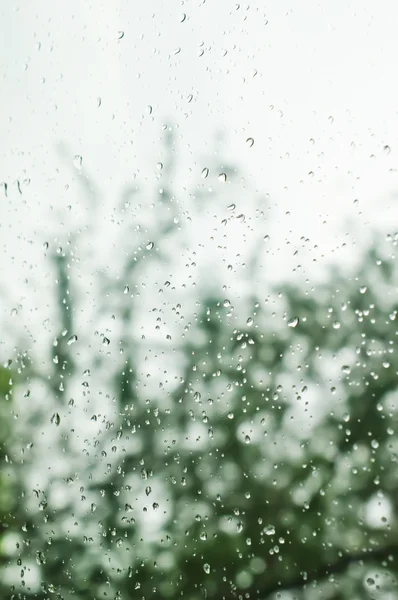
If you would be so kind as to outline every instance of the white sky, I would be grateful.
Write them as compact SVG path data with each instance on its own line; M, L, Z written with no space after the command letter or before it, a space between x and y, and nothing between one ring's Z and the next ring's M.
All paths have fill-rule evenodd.
M68 218L83 227L95 218L99 227L98 253L105 261L112 230L112 210L124 186L135 181L153 189L159 175L156 165L161 158L162 124L172 123L177 137L177 170L174 187L182 211L189 192L207 185L221 189L215 173L204 183L200 176L203 168L224 157L241 168L245 182L231 180L214 210L220 223L231 195L239 211L248 214L254 192L269 193L273 219L253 222L253 239L270 232L276 252L271 276L289 278L298 261L309 271L314 260L350 261L357 236L370 234L370 224L383 223L393 230L396 218L398 132L395 73L398 40L395 24L396 7L392 0L337 0L327 2L280 0L267 4L259 0L239 6L229 0L87 2L74 0L63 3L35 0L25 3L0 0L0 181L8 182L8 198L0 196L0 217L3 252L2 266L7 275L7 293L21 299L33 281L38 290L38 305L46 271L42 246L44 239L54 244L60 228L57 220L68 205L72 207ZM83 165L103 193L100 211L89 212L77 191L79 174L73 164L73 155L82 155ZM203 221L192 225L192 247L203 241L203 255L215 252L204 236L210 226ZM238 229L226 241L225 256L251 243ZM291 259L302 235L319 245L317 251ZM225 134L222 141L214 140L217 129ZM244 140L253 136L255 144L250 149ZM16 188L15 180L21 181L22 196ZM344 251L337 251L343 240L348 244ZM69 158L58 151L62 142ZM49 207L61 207L60 214ZM29 286L22 283L29 276Z

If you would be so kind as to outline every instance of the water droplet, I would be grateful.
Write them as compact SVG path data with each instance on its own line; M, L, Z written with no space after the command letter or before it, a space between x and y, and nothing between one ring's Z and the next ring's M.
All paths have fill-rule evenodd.
M119 31L118 34L118 40L121 40L124 36L124 34L125 36L124 31Z
M250 436L248 435L246 435L244 439L246 444L250 444L251 440Z
M209 173L209 169L207 167L203 168L203 169L201 173L201 176L203 179L207 178Z
M264 529L264 533L269 536L274 535L275 533L275 529L274 525L268 524Z
M203 566L204 572L207 574L209 574L211 570L211 568L209 564L207 563L206 562Z
M43 245L44 250L47 250L49 247L49 243L47 242L46 241Z
M58 413L54 413L51 418L51 423L57 425L55 426L59 426L61 421L60 416Z
M200 539L203 541L206 541L207 539L207 534L206 532L202 532L200 535Z
M174 50L174 55L176 55L180 53L181 52L181 48L179 47Z
M109 346L110 344L110 339L104 336L102 342L103 345L105 346Z
M340 329L341 325L340 322L336 321L334 322L333 323L333 328L337 330Z
M127 284L124 288L124 294L127 294L129 291L129 287Z
M227 179L227 177L226 173L221 173L220 175L219 173L218 179L221 183L225 183Z
M74 160L73 158L73 163L75 167L76 168L80 170L82 167L82 156L78 155L75 155Z
M334 118L333 116L329 116L328 119L329 123L333 123L334 122Z
M233 211L231 210L235 210L236 206L236 205L232 203L233 204L228 205L227 208L227 209Z
M28 398L30 395L30 391L28 388L24 394L24 398Z
M148 105L146 111L147 109L147 112L149 115L152 114L153 109L151 105Z
M361 286L359 291L360 291L361 294L365 294L367 290L367 286L363 285L364 286Z
M163 168L163 164L162 162L158 162L157 164L157 168L158 170L162 170Z
M371 586L375 585L375 581L372 577L368 577L366 580L367 585Z
M74 344L78 339L77 335L72 335L68 340L67 344L70 345Z
M154 242L148 242L146 246L147 251L148 250L152 250L154 247Z
M183 23L186 19L186 14L184 13L183 12L180 16L180 22Z
M246 144L250 147L252 147L254 144L254 138L250 137L246 139Z
M229 307L231 304L229 300L227 299L226 298L223 302L223 306L225 307Z
M251 326L253 325L253 321L254 322L252 317L249 317L246 322L246 325L250 327Z
M287 323L289 327L294 328L299 324L299 317L295 316L288 320L288 323Z
M147 496L149 496L152 490L151 486L148 486L145 488L145 492Z
M102 102L101 97L97 97L97 107L100 107Z
M386 153L386 155L390 154L391 150L390 146L389 145L385 145L383 149L385 155Z
M350 366L346 365L343 365L342 368L343 373L349 375L351 373L351 369Z

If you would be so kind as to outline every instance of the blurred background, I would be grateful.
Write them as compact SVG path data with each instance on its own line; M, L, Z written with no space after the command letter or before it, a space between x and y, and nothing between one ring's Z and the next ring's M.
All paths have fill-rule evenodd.
M6 600L142 600L183 597L190 599L391 600L398 597L398 453L397 264L397 93L393 74L398 47L395 24L396 6L389 0L293 4L292 0L270 3L199 0L96 3L0 0L0 232L2 242L0 292L0 598Z

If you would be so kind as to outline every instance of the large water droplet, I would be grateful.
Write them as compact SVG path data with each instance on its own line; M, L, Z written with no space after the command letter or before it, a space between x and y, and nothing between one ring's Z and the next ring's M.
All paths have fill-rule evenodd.
M295 316L288 320L288 323L287 323L289 327L294 328L299 324L299 317Z
M51 423L57 425L55 426L59 426L61 421L60 416L58 413L54 413L51 418Z
M275 529L274 525L270 524L264 528L264 533L269 536L274 535L275 533Z
M78 155L75 155L74 160L73 158L73 163L75 167L76 168L80 170L82 167L82 156Z

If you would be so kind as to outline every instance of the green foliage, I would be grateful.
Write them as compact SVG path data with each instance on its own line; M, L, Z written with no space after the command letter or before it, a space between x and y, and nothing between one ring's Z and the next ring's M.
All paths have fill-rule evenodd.
M29 590L16 581L17 598L45 600L53 596L66 600L158 598L273 598L280 589L292 592L284 598L375 598L387 598L398 573L397 514L397 394L396 317L398 310L394 292L397 280L393 257L381 242L363 257L362 269L351 277L334 270L325 283L306 290L288 284L243 304L238 296L225 298L222 287L202 296L192 311L185 307L176 290L163 291L163 304L152 295L148 306L137 290L146 270L156 263L156 252L142 238L133 252L127 252L117 275L99 274L100 295L95 300L99 324L113 313L115 330L87 321L76 324L84 302L74 279L71 256L66 252L54 259L58 294L59 326L51 352L51 372L31 366L28 377L41 386L44 408L28 407L36 419L33 432L26 433L40 442L20 467L25 483L35 470L48 478L33 490L27 486L19 498L27 532L21 560L35 565L37 577ZM148 240L178 239L172 195L166 188L157 207L163 224L160 236L144 233ZM162 244L164 265L171 269L166 244Z

